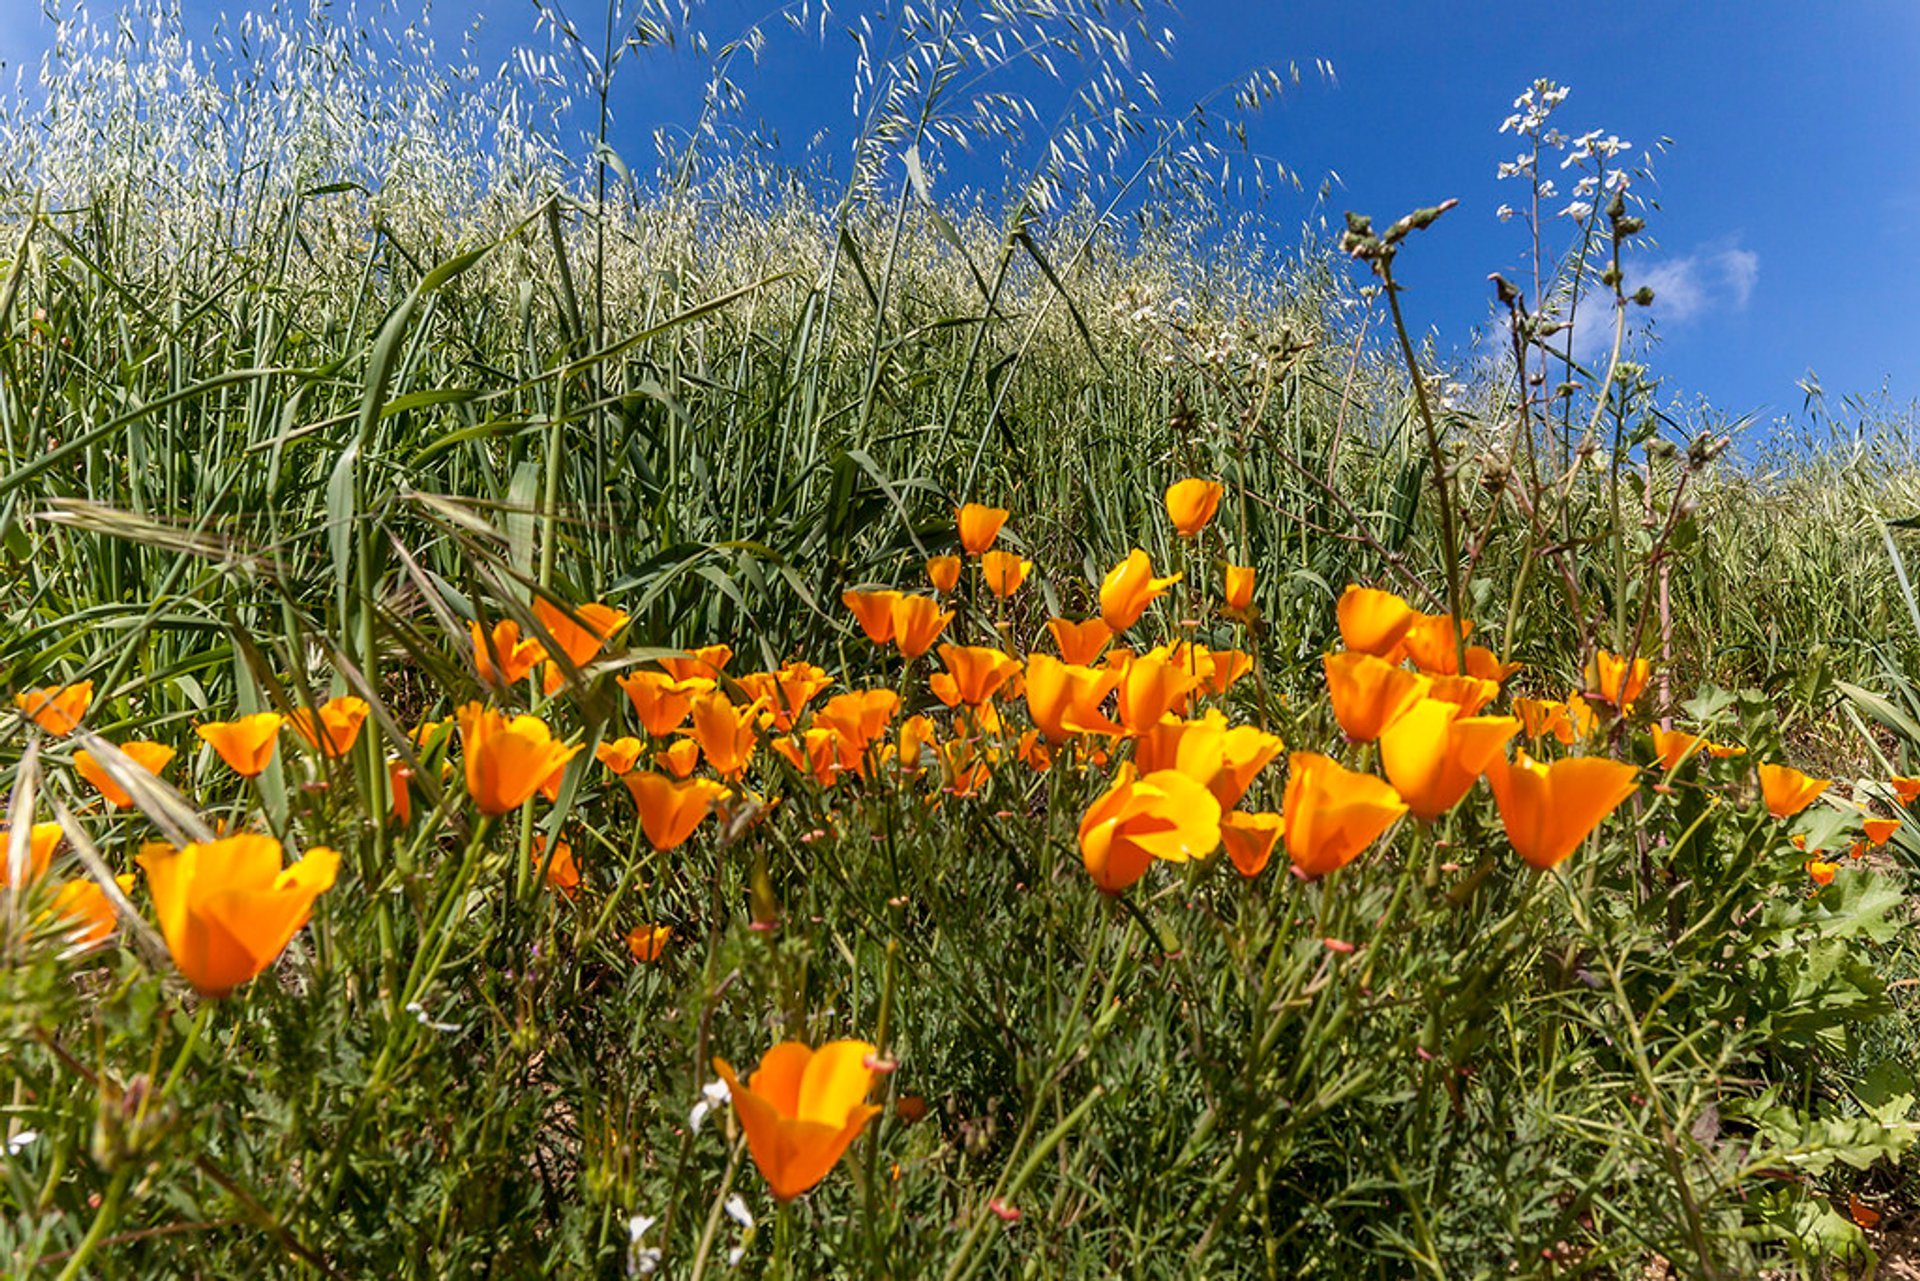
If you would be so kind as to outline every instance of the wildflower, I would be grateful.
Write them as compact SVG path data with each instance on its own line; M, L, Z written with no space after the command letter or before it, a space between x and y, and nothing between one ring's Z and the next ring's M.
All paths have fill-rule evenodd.
M1409 809L1390 785L1370 775L1347 770L1337 762L1319 754L1296 752L1289 759L1289 775L1283 798L1284 836L1290 859L1301 875L1315 879L1346 865Z
M995 550L984 554L981 561L983 578L990 592L996 597L1003 598L1010 596L1022 586L1032 568L1032 562L1010 552Z
M1669 772L1676 770L1686 761L1700 755L1709 755L1718 759L1744 754L1745 748L1720 745L1702 737L1681 731L1669 730L1655 724L1651 731L1655 753L1662 768Z
M1047 626L1065 663L1080 666L1088 666L1094 663L1111 640L1114 633L1100 617L1076 623L1059 617L1048 620Z
M1524 861L1540 871L1552 868L1569 856L1605 818L1637 789L1637 770L1632 765L1599 757L1581 757L1558 760L1547 766L1533 760L1522 749L1510 765L1502 754L1494 756L1485 769L1511 845Z
M228 766L243 777L256 777L264 771L274 752L278 734L287 719L277 713L265 712L241 717L231 722L208 722L196 727L196 734L210 745Z
M252 978L273 962L308 919L314 899L334 884L340 857L330 849L314 846L294 865L283 868L283 849L279 841L265 835L247 834L204 843L190 843L176 853L164 846L147 846L135 860L145 871L162 934L178 969L204 997L221 997Z
M623 737L615 740L600 743L595 750L595 758L617 776L624 776L635 768L645 747L637 738Z
M638 808L643 833L655 850L670 851L684 843L712 811L714 803L729 794L729 789L720 783L705 779L676 780L655 772L637 771L621 776Z
M938 650L947 670L933 675L928 682L932 692L948 707L963 703L973 708L990 701L1005 683L1022 673L1021 663L999 650L988 647L971 647L943 644Z
M686 720L695 697L714 688L712 681L701 679L683 681L663 672L637 671L617 679L618 683L627 696L636 716L645 732L656 738L673 734Z
M1191 655L1191 662L1201 679L1200 689L1205 693L1216 696L1223 695L1237 682L1252 671L1252 657L1238 649L1209 650L1202 647L1182 645L1176 652L1181 655Z
M533 609L536 618L576 670L583 669L598 656L608 640L627 623L628 614L603 604L589 603L572 608L571 613L541 596L535 596ZM544 690L549 696L559 691L565 680L564 672L550 663L545 674Z
M1237 871L1244 877L1250 879L1258 876L1268 863L1274 848L1283 834L1284 822L1281 815L1272 813L1250 813L1232 811L1222 815L1221 826L1222 843Z
M1586 698L1600 700L1623 710L1629 709L1647 684L1650 674L1650 664L1646 658L1636 658L1631 661L1600 648L1585 666Z
M930 649L954 616L951 611L941 612L935 598L916 595L904 595L896 598L892 604L893 640L908 661L917 659Z
M116 809L134 805L133 797L119 784L90 752L81 749L74 754L75 770ZM157 776L175 755L174 748L158 743L145 741L132 741L120 746L119 750L148 774Z
M364 700L353 696L333 698L316 709L301 708L294 711L290 723L301 738L330 757L341 757L351 750L370 711L369 706Z
M577 894L581 876L570 843L564 840L556 841L550 860L546 856L548 841L546 835L535 833L529 856L537 868L544 860L546 864L546 883L570 899Z
M763 721L780 732L793 730L795 720L815 695L832 684L832 679L824 669L797 659L774 671L754 673L741 677L738 683L748 697L764 703Z
M700 748L698 743L690 738L683 738L655 751L653 755L654 764L678 779L689 778L700 761Z
M74 684L23 691L14 695L14 706L48 733L64 736L73 732L91 704L94 684L89 680Z
M1518 662L1504 663L1489 648L1470 644L1465 651L1465 676L1493 683L1497 689L1498 685L1524 666Z
M1220 770L1205 784L1224 810L1239 804L1257 775L1276 757L1284 745L1280 738L1251 726L1236 726L1222 736L1222 756Z
M1815 858L1806 862L1806 868L1811 878L1817 886L1824 887L1831 884L1839 868L1839 864Z
M1803 811L1830 786L1831 781L1815 779L1791 767L1762 762L1757 768L1765 802L1769 812L1775 819L1786 819Z
M1022 733L1017 743L1015 754L1018 759L1035 773L1043 773L1050 769L1052 761L1051 751L1037 729L1028 729Z
M792 1040L771 1048L743 1087L729 1063L716 1057L714 1066L727 1086L754 1161L779 1201L791 1201L820 1182L880 1108L865 1102L874 1074L864 1063L877 1049L863 1041L841 1040L814 1049Z
M110 937L118 919L111 901L98 883L90 879L67 882L59 887L49 914L64 921L71 945L82 947L101 942ZM122 893L130 891L136 879L130 874L115 876L115 881Z
M1188 478L1177 482L1168 488L1164 497L1167 514L1181 537L1191 538L1196 536L1214 519L1224 491L1222 484L1195 478Z
M1916 799L1920 799L1920 776L1895 776L1889 779L1889 785L1902 805L1912 804Z
M725 668L734 655L731 647L723 643L687 649L683 656L670 656L657 659L659 666L675 679L683 682L699 680L713 684L719 681Z
M63 835L63 830L58 823L36 823L31 826L23 843L23 883L30 883L41 878L50 866L52 856ZM13 834L10 829L0 828L0 888L13 884Z
M495 818L520 807L552 774L581 750L578 745L569 748L555 739L545 721L527 714L509 719L497 711L469 702L458 713L464 752L465 777L469 795L483 814Z
M884 735L900 705L899 695L887 688L845 692L832 698L814 716L814 725L830 730L841 739L845 753L854 760L862 760L869 746Z
M1131 765L1123 765L1112 787L1091 805L1079 824L1079 840L1085 866L1101 890L1117 895L1140 878L1156 857L1173 863L1206 857L1221 841L1219 804L1205 788L1178 770L1164 770L1138 777Z
M924 753L936 745L937 739L936 727L931 718L925 715L914 715L900 725L894 759L902 773L917 774L924 766Z
M1190 694L1201 679L1175 660L1167 649L1161 647L1135 659L1127 666L1118 687L1117 719L1130 733L1139 734L1154 726L1168 713L1182 711Z
M411 822L411 799L410 782L413 777L413 772L400 757L389 757L387 764L390 799L389 816L397 820L403 828Z
M929 580L936 592L944 593L952 591L958 583L963 563L960 557L952 555L938 555L927 559L926 568Z
M1118 734L1123 731L1100 711L1100 704L1121 680L1120 672L1065 663L1042 653L1029 654L1025 683L1026 700L1030 717L1050 745L1059 746L1075 733Z
M849 591L842 594L842 602L855 616L865 635L875 644L885 644L894 640L895 628L893 612L894 603L902 598L902 593L895 591Z
M790 762L799 771L810 774L819 787L832 788L845 770L856 767L859 761L858 752L849 754L844 740L832 729L813 726L804 731L798 739L784 738L774 741L771 745L774 751Z
M1430 678L1395 665L1366 652L1349 649L1322 657L1332 709L1349 741L1360 743L1375 741L1387 726L1426 695L1432 683Z
M1492 759L1521 728L1517 718L1466 716L1456 704L1423 698L1384 731L1380 739L1382 768L1415 817L1432 823L1462 799Z
M1392 661L1413 622L1414 612L1401 596L1381 590L1349 585L1337 603L1336 614L1343 645L1348 649Z
M705 759L722 777L737 778L742 774L753 756L758 740L755 725L761 705L757 702L737 707L723 691L713 690L695 697L691 709L691 727L683 732L697 742Z
M717 1108L725 1106L731 1099L731 1092L726 1080L718 1079L701 1086L701 1096L689 1111L688 1129L697 1135L707 1115Z
M1100 590L1101 618L1114 633L1123 632L1135 624L1149 605L1183 576L1178 574L1164 578L1154 578L1151 562L1146 552L1136 548L1104 577Z
M521 639L519 624L512 619L498 621L488 634L477 620L468 622L475 669L482 683L498 687L514 686L527 677L534 667L548 658L546 648L535 639Z
M1455 705L1460 709L1462 715L1475 716L1500 693L1500 686L1496 680L1469 675L1433 677L1426 691L1426 697Z
M1227 610L1237 614L1244 614L1250 608L1255 587L1255 568L1228 563L1224 571L1224 602Z
M1869 845L1876 848L1884 845L1901 826L1902 820L1895 818L1866 818L1862 824L1863 833Z
M962 546L969 555L980 556L992 547L1010 512L1004 509L992 508L969 502L956 511L956 523Z
M1471 620L1456 620L1448 615L1415 614L1404 639L1407 655L1419 670L1431 676L1448 676L1460 674L1460 643L1474 630Z

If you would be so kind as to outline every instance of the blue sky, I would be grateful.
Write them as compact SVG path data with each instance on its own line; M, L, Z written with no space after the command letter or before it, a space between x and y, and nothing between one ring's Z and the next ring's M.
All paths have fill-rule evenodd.
M1524 233L1493 214L1515 191L1493 175L1516 144L1495 132L1517 92L1539 76L1572 88L1559 117L1572 133L1599 127L1644 148L1667 136L1673 145L1654 161L1653 245L1629 264L1629 281L1658 288L1656 369L1673 394L1705 397L1728 416L1799 414L1802 377L1815 370L1830 399L1886 390L1897 404L1920 397L1920 331L1913 300L1920 278L1920 76L1920 6L1894 0L1825 5L1752 0L1740 4L1540 3L1329 5L1189 0L1173 18L1175 58L1144 57L1170 113L1258 66L1331 62L1337 82L1313 77L1250 122L1251 147L1301 175L1309 190L1271 203L1266 212L1282 230L1314 214L1313 188L1329 173L1340 178L1325 210L1361 209L1382 220L1449 196L1462 203L1402 259L1410 319L1438 331L1443 348L1465 349L1486 313L1488 271L1521 272ZM762 66L745 74L754 116L788 139L848 136L852 46L831 27L825 46L776 29ZM617 85L621 149L643 159L654 125L688 120L697 107L697 67L650 61ZM439 0L433 18L444 44L477 17L489 60L534 37L532 0ZM34 59L44 36L29 0L0 0L0 58ZM701 23L718 41L766 14L772 1L712 0ZM191 24L243 8L246 0L184 0ZM583 26L600 0L569 0ZM835 14L841 24L860 7L849 0Z

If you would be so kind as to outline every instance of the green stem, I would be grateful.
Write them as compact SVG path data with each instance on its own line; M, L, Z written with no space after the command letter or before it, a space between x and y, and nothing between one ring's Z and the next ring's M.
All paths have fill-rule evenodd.
M118 1216L126 1191L134 1172L133 1164L126 1164L116 1171L102 1200L88 1232L69 1259L67 1265L58 1276L57 1281L72 1281L81 1276L85 1265L106 1236Z

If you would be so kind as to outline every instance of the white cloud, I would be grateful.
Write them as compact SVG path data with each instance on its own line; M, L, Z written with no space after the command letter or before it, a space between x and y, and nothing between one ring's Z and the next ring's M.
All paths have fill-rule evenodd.
M1759 276L1759 255L1736 245L1704 248L1686 256L1636 264L1629 259L1625 287L1629 294L1644 286L1653 289L1655 299L1649 308L1630 307L1629 324L1640 325L1650 321L1670 330L1710 318L1743 311L1748 305ZM1609 291L1594 290L1582 296L1573 342L1575 357L1585 362L1603 355L1611 345L1614 326Z

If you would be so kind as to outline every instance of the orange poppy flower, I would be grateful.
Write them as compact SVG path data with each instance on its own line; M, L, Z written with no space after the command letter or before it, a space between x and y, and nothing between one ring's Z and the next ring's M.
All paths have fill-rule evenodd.
M917 774L925 767L924 754L937 745L937 729L931 718L924 715L915 715L902 723L897 736L897 747L893 758L901 772L908 774Z
M228 766L243 777L256 777L265 770L274 752L278 734L287 719L277 713L265 712L241 717L231 722L209 722L196 727L196 734L210 745Z
M1468 674L1432 678L1425 697L1453 704L1461 709L1461 715L1475 716L1500 693L1500 687L1497 681Z
M1776 764L1762 763L1757 768L1765 802L1770 814L1777 819L1792 817L1804 810L1831 785L1831 780L1815 779L1793 768Z
M842 602L853 614L867 638L875 644L887 644L895 638L893 606L904 594L892 590L858 591L850 590L842 593Z
M762 722L781 732L792 731L797 717L814 696L832 684L832 677L822 668L796 659L775 671L753 673L740 677L738 683L749 698L764 702Z
M316 747L329 757L341 757L351 750L370 711L369 705L363 699L353 696L342 696L330 700L319 707L317 717L320 734L315 731L316 718L314 709L303 708L295 709L289 722L299 736L311 746Z
M117 782L90 752L81 749L74 754L75 770L116 809L131 807L134 803L132 796ZM174 749L159 743L144 741L133 741L120 745L120 751L147 773L157 776L175 755Z
M1256 777L1278 754L1284 745L1280 738L1250 725L1241 725L1226 731L1221 740L1222 749L1220 769L1205 784L1224 810L1238 805Z
M695 697L691 709L691 726L683 732L699 744L702 754L717 773L728 778L737 778L742 774L753 756L758 740L756 723L761 706L758 702L737 707L723 691L713 690Z
M1429 678L1390 663L1364 651L1348 649L1322 657L1332 709L1349 741L1360 743L1375 741L1387 726L1426 695L1432 683Z
M1273 850L1283 835L1284 821L1280 814L1232 811L1222 815L1221 826L1222 843L1237 871L1244 877L1250 879L1259 875L1268 864Z
M1545 765L1533 760L1522 749L1510 765L1503 755L1496 755L1485 768L1511 845L1523 860L1536 869L1549 870L1570 855L1604 818L1636 791L1638 770L1632 765L1599 757L1567 758Z
M519 808L545 781L582 749L579 745L569 747L555 740L547 724L538 717L524 715L511 718L475 702L461 707L458 716L464 752L465 779L470 797L483 814L495 818Z
M1699 736L1676 730L1668 730L1656 725L1651 730L1655 754L1663 769L1671 772L1679 768L1686 760L1703 755L1721 759L1744 754L1746 749L1718 744Z
M1336 617L1343 644L1347 649L1388 659L1401 645L1414 619L1414 612L1405 600L1396 594L1382 590L1349 585L1337 602Z
M618 678L617 683L626 694L640 724L646 733L657 738L672 734L685 723L695 698L713 688L713 682L704 679L680 680L665 672L637 671Z
M595 758L617 776L625 775L635 768L644 750L644 744L638 739L630 736L602 742L595 748Z
M684 843L712 811L715 803L730 794L728 788L717 782L705 779L678 780L650 771L638 771L624 775L623 779L638 809L643 833L655 850L670 851Z
M843 739L831 729L814 726L804 731L798 738L782 738L771 742L772 749L803 773L809 774L817 785L823 788L833 788L843 772L859 764L857 755L850 757Z
M1224 571L1224 603L1228 610L1237 613L1245 613L1251 606L1256 583L1255 568L1228 563Z
M1902 820L1895 818L1868 818L1862 821L1863 834L1871 847L1883 846L1901 826Z
M89 680L72 684L24 691L14 695L14 706L48 733L64 736L71 733L78 725L90 705L93 693L93 682Z
M1585 669L1585 696L1623 709L1630 708L1643 690L1650 676L1650 662L1644 658L1634 658L1630 664L1625 658L1600 648L1587 663Z
M979 556L992 547L1010 512L1004 509L992 508L973 503L969 503L956 510L956 525L963 548L970 555Z
M1289 757L1289 775L1283 798L1284 836L1290 859L1301 875L1315 879L1346 865L1407 811L1407 805L1388 783L1370 775L1348 770L1329 757L1297 751Z
M1200 683L1200 677L1183 664L1176 662L1169 649L1162 647L1135 658L1125 669L1118 687L1117 719L1129 733L1138 734L1151 729L1165 715L1183 710L1189 695Z
M982 555L982 574L987 587L994 596L1001 598L1009 597L1022 586L1032 568L1032 562L1011 552L995 550Z
M1110 894L1119 894L1143 875L1155 858L1179 863L1211 854L1221 842L1219 802L1198 783L1174 769L1137 777L1131 765L1123 765L1113 786L1089 807L1078 826L1084 865L1100 889Z
M999 650L988 647L970 647L943 643L938 650L947 670L933 675L928 682L932 692L948 707L964 704L977 707L991 700L1003 685L1022 671L1021 663Z
M832 731L842 739L848 755L857 760L862 759L868 747L883 736L900 706L899 696L890 689L871 689L844 693L830 698L813 719L815 725Z
M1043 773L1050 769L1053 755L1037 729L1028 729L1021 734L1016 747L1016 756L1031 770L1036 773Z
M607 641L628 622L628 614L601 603L588 603L571 608L571 618L567 611L537 594L532 609L538 621L576 669L583 669L599 655ZM557 693L565 681L565 673L556 663L549 663L545 673L544 690L549 695Z
M876 1047L863 1041L841 1040L814 1049L793 1040L772 1047L744 1085L726 1060L715 1058L712 1065L726 1083L752 1157L777 1199L785 1203L811 1189L826 1176L880 1107L865 1102L873 1081Z
M1920 799L1920 776L1895 776L1889 779L1889 785L1902 805L1912 804L1916 799Z
M672 928L663 924L637 926L628 933L625 940L627 948L636 961L644 964L657 962L661 958L672 935Z
M675 679L684 682L702 680L716 685L733 656L732 648L724 643L688 648L683 655L662 657L656 660L659 666Z
M63 830L58 823L39 823L31 825L23 843L24 883L31 883L43 877L51 863L52 856L63 835ZM0 827L0 888L12 885L12 833L10 829Z
M1074 734L1118 734L1123 731L1100 711L1100 704L1121 680L1120 672L1065 663L1043 653L1029 654L1025 682L1025 694L1030 718L1051 745L1058 747Z
M546 884L570 899L577 895L581 878L570 842L562 840L556 844L550 861L546 858L547 839L545 834L535 833L529 854L536 868L546 861Z
M388 782L390 795L389 808L389 817L398 821L402 828L410 824L412 815L410 783L414 773L400 757L390 757L387 762Z
M1104 620L1096 617L1077 623L1061 618L1050 619L1046 625L1065 663L1080 666L1089 666L1095 663L1112 638L1113 633Z
M1380 740L1382 768L1415 817L1430 823L1459 803L1494 756L1503 753L1507 742L1521 730L1517 718L1467 716L1456 704L1423 698L1382 732Z
M1456 633L1455 620L1449 616L1415 613L1403 642L1407 655L1419 670L1431 676L1452 676L1460 673L1460 642L1474 630L1471 620L1462 620Z
M297 863L283 868L284 848L275 838L248 833L211 842L189 844L176 852L162 845L147 845L135 860L145 871L161 932L177 968L204 997L224 996L271 965L310 916L313 900L335 883L340 856L328 848L311 847Z
M961 558L953 555L938 555L927 559L926 569L930 583L937 592L945 593L951 591L957 586L963 565Z
M1839 864L1815 858L1806 862L1806 869L1816 885L1823 887L1830 885L1839 869Z
M482 683L498 687L512 686L525 679L535 666L549 657L545 648L538 640L521 638L518 621L506 619L496 623L488 634L478 621L469 621L469 628L475 669Z
M1252 671L1252 656L1236 649L1210 650L1202 646L1183 643L1174 648L1175 662L1196 672L1200 680L1199 689L1207 694L1217 696L1224 695L1232 686Z
M1225 714L1210 708L1201 719L1184 720L1168 716L1135 737L1133 761L1139 774L1150 774L1165 770L1177 770L1205 786L1210 783L1223 766L1228 727Z
M1189 477L1175 483L1164 494L1165 508L1180 537L1193 538L1210 523L1216 515L1224 490L1220 483Z
M49 914L64 921L70 946L83 947L104 941L111 936L118 919L114 907L99 884L90 879L65 882L58 888ZM131 890L136 878L128 873L113 878L123 893Z
M684 779L692 775L700 760L700 745L691 738L681 738L653 752L653 763L677 778Z
M1479 680L1493 682L1496 686L1524 667L1519 662L1503 663L1493 651L1483 646L1466 646L1465 676Z
M951 611L941 611L937 601L932 597L916 595L901 595L892 602L893 640L903 656L910 661L917 659L931 649L954 616Z
M1150 604L1183 577L1179 574L1163 578L1154 578L1151 562L1146 552L1136 548L1104 577L1099 594L1102 619L1114 633L1123 632L1135 624Z

